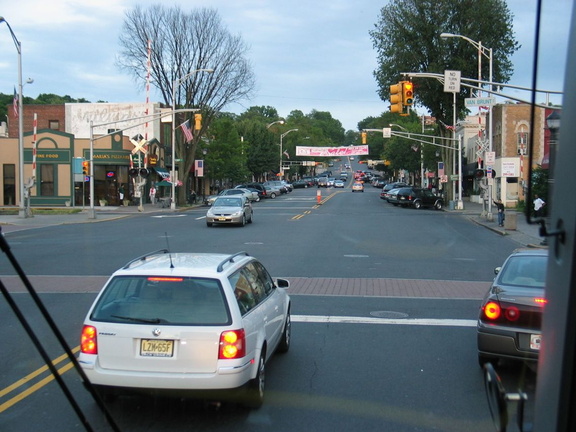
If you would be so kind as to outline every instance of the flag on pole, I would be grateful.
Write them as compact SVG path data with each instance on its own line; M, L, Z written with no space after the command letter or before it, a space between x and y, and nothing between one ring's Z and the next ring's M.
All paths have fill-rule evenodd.
M193 138L189 123L189 120L188 120L179 126L180 127L181 127L184 134L186 138L187 142L191 141Z
M289 159L289 157L290 159L289 154L286 150L282 153Z
M13 108L15 117L18 117L19 111L19 98L15 87L14 88Z

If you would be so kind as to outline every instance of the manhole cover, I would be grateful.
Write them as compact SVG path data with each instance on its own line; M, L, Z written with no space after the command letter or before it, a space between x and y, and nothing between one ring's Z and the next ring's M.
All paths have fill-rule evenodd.
M397 319L408 318L408 314L399 312L391 311L374 311L369 314L371 315L378 318Z

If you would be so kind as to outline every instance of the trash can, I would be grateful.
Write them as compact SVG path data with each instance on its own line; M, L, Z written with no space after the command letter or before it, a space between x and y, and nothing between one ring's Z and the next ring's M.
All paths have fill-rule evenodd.
M511 213L506 212L505 215L504 225L504 229L509 230L516 230L517 228L517 213L515 212L509 212Z
M455 210L455 201L451 200L449 202L449 210Z

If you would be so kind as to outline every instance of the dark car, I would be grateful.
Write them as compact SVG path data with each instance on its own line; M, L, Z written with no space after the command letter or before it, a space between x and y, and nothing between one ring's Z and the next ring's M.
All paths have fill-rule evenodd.
M432 207L437 210L441 210L444 204L442 197L437 196L430 189L411 187L404 187L399 189L395 197L396 199L395 203L404 207L411 206L417 209L424 207ZM389 202L393 202L390 199Z
M543 248L531 248L529 249L517 249L508 257L502 266L495 269L496 276L489 290L482 301L477 326L478 361L481 367L488 362L495 364L502 358L537 361L540 348L542 316L546 302L545 293L546 269L548 257L548 250Z
M405 187L410 186L406 183L402 182L393 182L385 185L382 189L380 196L381 199L386 199L386 194L388 191L402 187Z
M306 180L302 179L301 180L297 180L292 183L293 188L306 188L310 187L310 182Z
M260 198L266 198L266 190L264 186L260 183L255 182L251 182L251 183L240 184L240 185L235 186L235 188L256 189Z

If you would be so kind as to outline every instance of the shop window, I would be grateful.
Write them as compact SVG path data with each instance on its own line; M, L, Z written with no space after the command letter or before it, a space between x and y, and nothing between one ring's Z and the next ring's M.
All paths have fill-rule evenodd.
M54 130L60 130L60 124L59 120L49 120L49 129Z
M40 196L55 196L55 165L51 164L40 164L40 189L39 187Z
M3 188L4 186L3 194L4 200L3 205L16 205L16 186L15 188L16 180L16 175L15 164L4 164L2 176L3 176Z
M529 133L527 132L520 132L518 133L517 134L517 154L523 156L527 155L528 145L528 139Z

